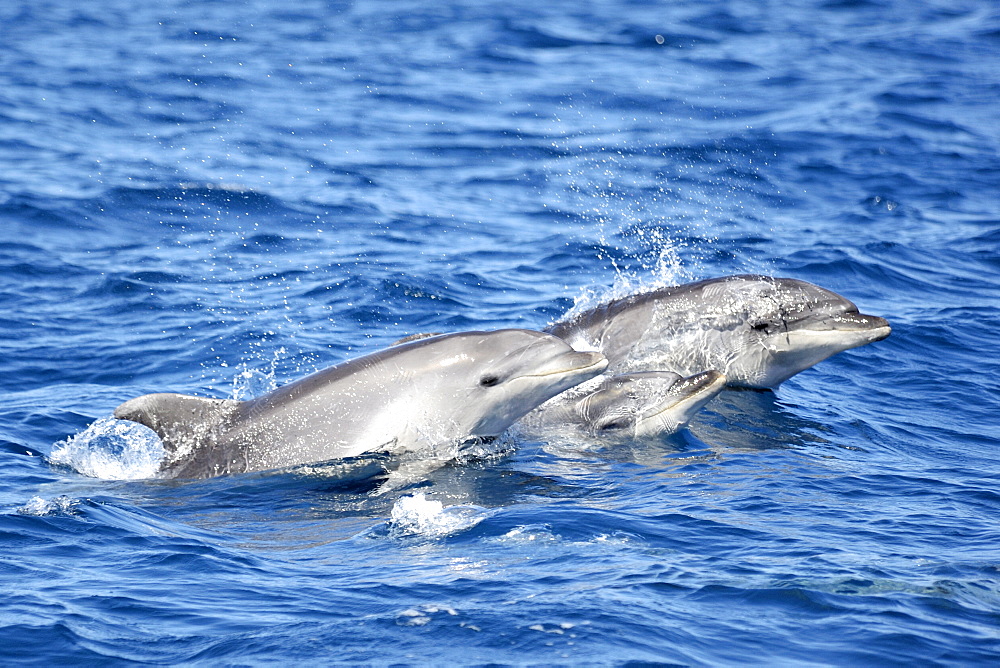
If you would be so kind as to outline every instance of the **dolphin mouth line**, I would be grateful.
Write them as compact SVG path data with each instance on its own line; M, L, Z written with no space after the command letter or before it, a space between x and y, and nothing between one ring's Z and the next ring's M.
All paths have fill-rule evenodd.
M654 411L647 412L639 416L639 420L648 420L656 417L668 411L676 408L685 404L701 400L703 395L707 392L718 386L724 386L726 382L726 376L721 373L715 377L703 379L701 382L697 382L685 392L678 396L668 403L662 404Z
M662 404L654 411L645 413L639 416L639 420L646 420L654 418L681 405L686 401L693 399L697 395L689 394L677 398L668 404Z
M880 324L853 322L838 322L838 328L818 329L802 328L794 330L788 333L810 336L818 336L842 334L848 335L857 334L867 334L873 337L872 342L882 340L886 338L891 334L892 328L888 323Z
M530 374L526 374L522 377L530 378L531 377L542 377L560 374L564 374L576 372L587 371L593 369L600 369L602 370L608 366L609 362L607 359L602 357L601 359L591 364L584 366L553 370L541 373Z
M637 420L636 424L655 419L673 410L684 407L684 406L701 400L700 393L691 393L678 398L674 401L665 405L661 405L658 409L653 412L648 412L640 415Z
M797 329L803 331L866 331L877 330L891 327L887 319L877 316L855 312L847 312L833 315L825 321L826 325L821 329L813 329L807 324ZM803 320L789 320L788 324L793 325L797 322L803 322Z

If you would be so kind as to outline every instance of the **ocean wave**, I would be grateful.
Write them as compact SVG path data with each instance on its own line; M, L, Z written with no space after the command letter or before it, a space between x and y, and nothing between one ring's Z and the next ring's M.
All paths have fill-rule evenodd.
M48 0L2 4L0 115L0 358L0 586L11 623L1 630L3 663L401 663L859 663L988 664L996 662L997 532L998 251L997 12L985 3L796 0L783 4L472 3L310 4L101 3L100 8ZM107 416L125 399L158 390L243 399L418 332L542 326L607 299L697 279L748 271L795 277L831 288L893 324L889 339L834 356L770 392L724 391L681 433L659 441L621 445L534 442L513 435L499 448L442 448L425 462L373 456L200 481L161 480L156 437Z

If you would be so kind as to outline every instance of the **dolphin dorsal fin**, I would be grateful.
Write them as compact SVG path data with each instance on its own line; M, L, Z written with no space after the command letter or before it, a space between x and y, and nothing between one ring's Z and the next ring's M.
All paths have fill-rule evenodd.
M410 335L402 338L392 343L389 347L394 347L415 341L442 335L440 332L432 332L428 333L419 333Z
M114 410L114 417L139 423L153 429L161 439L165 450L171 455L183 454L212 441L214 436L229 423L229 419L242 402L234 400L212 399L172 393L156 393L141 396L123 403Z

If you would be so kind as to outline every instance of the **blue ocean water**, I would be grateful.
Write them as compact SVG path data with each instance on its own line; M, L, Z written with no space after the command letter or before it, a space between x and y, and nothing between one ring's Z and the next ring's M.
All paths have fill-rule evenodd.
M1000 662L1000 8L989 0L789 0L785 2L348 2L11 0L0 6L0 653L3 664L384 664L985 665ZM386 482L377 456L306 473L254 474L195 481L135 479L150 468L148 443L116 437L106 418L125 399L156 390L245 398L417 332L545 326L572 308L651 287L745 271L796 277L836 290L894 325L890 339L840 354L769 392L724 391L682 435L614 450L511 440L506 448Z

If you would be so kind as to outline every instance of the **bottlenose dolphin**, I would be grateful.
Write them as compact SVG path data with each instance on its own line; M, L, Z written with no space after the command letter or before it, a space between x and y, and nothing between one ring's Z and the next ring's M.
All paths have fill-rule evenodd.
M545 329L579 349L601 350L609 360L609 374L648 369L672 370L685 376L713 368L725 374L730 385L758 388L775 388L791 376L839 352L886 338L892 332L886 319L860 313L852 302L833 292L800 280L752 275L741 275L700 281L618 299L572 316Z
M147 425L159 435L168 454L160 470L167 477L203 478L226 474L273 469L381 451L400 453L471 438L497 436L523 415L563 390L600 374L608 364L602 353L579 352L551 334L511 328L492 332L468 332L436 336L399 345L326 369L250 401L201 398L177 394L148 394L125 402L114 410L115 417Z
M577 386L547 401L519 421L519 429L525 437L545 440L570 434L583 435L585 439L610 440L615 441L665 436L682 429L701 408L724 388L727 378L717 371L708 371L685 377L666 371L647 371L599 378Z

